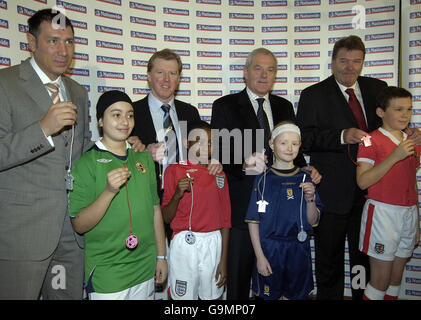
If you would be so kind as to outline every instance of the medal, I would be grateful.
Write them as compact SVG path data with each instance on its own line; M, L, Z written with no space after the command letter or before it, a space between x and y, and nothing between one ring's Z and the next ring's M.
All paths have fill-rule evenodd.
M307 234L303 229L298 233L297 237L298 241L303 242L307 239Z
M130 231L129 235L126 239L125 241L126 247L127 249L132 250L136 248L138 244L138 239L132 232L132 220L131 207L130 207L128 191L127 180L125 184L126 190L126 196L129 210L130 220ZM126 164L123 164L124 168L127 168Z
M188 231L185 236L185 241L189 244L191 245L195 243L196 239L195 240L195 236L192 231Z

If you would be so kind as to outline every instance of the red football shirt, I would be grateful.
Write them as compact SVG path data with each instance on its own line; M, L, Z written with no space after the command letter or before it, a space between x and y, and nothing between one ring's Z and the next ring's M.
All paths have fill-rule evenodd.
M181 231L188 230L190 213L191 212L191 229L195 232L209 232L231 227L231 207L228 187L226 175L222 172L216 175L210 175L206 167L197 164L193 164L188 161L187 164L172 164L165 170L164 191L161 208L165 207L170 201L174 194L177 187L178 180L186 177L188 173L194 179L191 192L185 192L178 205L176 214L170 225L175 234ZM192 193L193 195L193 210L191 211L192 205Z
M416 146L416 156L410 156L394 164L392 168L375 184L369 187L367 198L394 205L407 206L417 205L418 201L418 197L416 189L416 171L420 163L421 150L421 146ZM370 133L372 145L367 147L362 144L359 145L357 160L359 162L368 162L374 166L376 166L393 152L399 143L389 132L381 128Z

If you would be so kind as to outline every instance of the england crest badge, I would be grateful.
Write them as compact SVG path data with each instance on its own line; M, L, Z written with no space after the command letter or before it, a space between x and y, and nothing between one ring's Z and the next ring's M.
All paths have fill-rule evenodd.
M215 175L216 183L219 189L223 189L225 185L225 179L224 175L217 174Z
M175 286L175 290L176 294L180 297L184 296L186 294L187 286L187 281L176 280Z

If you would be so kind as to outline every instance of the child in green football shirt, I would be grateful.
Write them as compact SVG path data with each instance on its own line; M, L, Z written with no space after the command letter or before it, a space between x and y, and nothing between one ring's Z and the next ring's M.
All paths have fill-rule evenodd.
M89 299L154 299L155 283L164 283L167 273L165 236L157 189L153 160L147 152L134 152L126 141L134 126L134 112L130 98L123 92L113 90L104 93L99 99L97 105L97 116L99 129L102 133L102 138L96 142L94 147L83 155L77 162L72 172L74 179L74 187L70 195L70 212L74 229L85 237L85 281Z

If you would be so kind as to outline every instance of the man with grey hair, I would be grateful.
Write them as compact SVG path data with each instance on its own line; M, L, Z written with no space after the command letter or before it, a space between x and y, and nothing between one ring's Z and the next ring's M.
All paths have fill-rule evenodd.
M235 148L233 139L230 140L229 148L229 161L223 160L224 171L227 175L230 193L232 211L231 215L232 227L230 234L228 261L227 299L231 300L248 299L250 292L250 283L253 265L254 254L247 225L244 220L255 175L261 173L266 167L266 163L272 165L272 152L267 146L270 134L276 124L284 120L296 121L292 104L284 98L270 94L274 83L277 71L277 60L272 52L264 48L257 48L248 55L244 69L245 89L238 93L226 95L213 102L211 125L213 129L241 130L242 134L242 148ZM315 169L309 167L313 181L318 182L321 177ZM304 158L301 153L296 161L297 165L301 167L306 165ZM244 155L243 151L246 146L252 153L248 155ZM220 155L222 155L222 144L219 140ZM240 156L243 162L233 161ZM251 135L245 134L247 130L251 131ZM266 147L257 150L258 145ZM264 137L264 141L259 141L259 137Z

